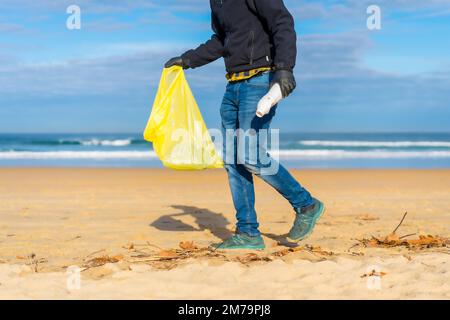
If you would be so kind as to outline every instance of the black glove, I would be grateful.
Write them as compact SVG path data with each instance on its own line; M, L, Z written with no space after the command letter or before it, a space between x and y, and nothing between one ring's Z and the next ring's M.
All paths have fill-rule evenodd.
M175 57L173 58L172 58L165 63L165 68L169 68L173 66L179 66L183 68L184 69L188 69L189 67L186 62L182 57Z
M296 87L296 82L294 77L293 72L292 72L288 70L276 70L271 84L271 88L277 82L280 86L282 92L283 98L285 98L291 94L294 90Z

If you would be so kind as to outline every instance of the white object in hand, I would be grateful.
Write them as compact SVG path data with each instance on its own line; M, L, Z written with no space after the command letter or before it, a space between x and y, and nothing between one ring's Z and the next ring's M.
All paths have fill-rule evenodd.
M256 115L261 118L269 113L271 108L281 101L283 98L280 85L277 83L275 83L270 90L259 102L257 108Z

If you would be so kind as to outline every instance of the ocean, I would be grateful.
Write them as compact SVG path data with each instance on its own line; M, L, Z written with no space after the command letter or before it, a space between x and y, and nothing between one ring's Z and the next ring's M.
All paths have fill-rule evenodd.
M289 168L450 168L450 133L296 133L280 134L280 148L279 155L281 162ZM151 144L144 141L141 134L0 134L0 167L161 167L160 163L152 150Z

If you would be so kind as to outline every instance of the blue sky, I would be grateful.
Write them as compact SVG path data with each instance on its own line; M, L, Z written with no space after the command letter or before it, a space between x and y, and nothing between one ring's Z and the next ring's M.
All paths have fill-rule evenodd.
M0 132L142 132L150 112L163 64L167 59L201 43L210 37L209 0L58 0L1 0L0 5ZM298 62L295 71L298 83L297 91L281 104L273 126L286 131L320 132L389 131L450 131L450 0L385 0L373 1L359 0L325 1L285 0L295 18L299 42ZM220 123L219 108L225 85L223 60L219 60L203 68L187 71L187 76L208 127L218 127ZM382 30L371 31L366 28L366 8L371 4L379 5L382 11ZM67 30L66 25L66 8L73 3L81 7L82 30Z

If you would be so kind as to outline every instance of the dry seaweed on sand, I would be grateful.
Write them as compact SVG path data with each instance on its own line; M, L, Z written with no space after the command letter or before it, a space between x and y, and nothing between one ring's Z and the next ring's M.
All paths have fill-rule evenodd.
M396 238L391 236L381 239L374 237L370 239L365 239L359 240L364 246L369 247L380 247L384 248L399 247L403 246L409 249L421 249L434 248L445 247L450 244L450 239L438 236L428 235L420 235L419 238L413 239Z
M289 254L297 252L302 251L322 256L331 256L335 254L334 252L330 251L323 250L321 247L317 246L305 245L306 246L301 246L283 249L272 253L273 256L278 257L283 257Z
M335 253L331 251L328 251L323 249L319 246L315 246L305 245L304 248L305 251L322 256L331 256L335 255Z
M139 262L148 263L157 262L172 261L177 262L175 261L185 260L189 258L195 258L197 259L207 257L211 258L216 257L226 257L218 252L211 251L208 247L200 247L196 245L193 241L185 241L179 243L179 248L173 249L162 249L157 252L143 256L133 257L128 262Z
M104 256L96 257L91 259L87 261L83 264L83 267L87 269L92 268L99 267L104 265L108 263L116 263L124 259L124 255L117 255L113 256L105 255Z
M26 265L31 266L33 267L33 271L38 274L39 264L42 264L48 262L48 260L44 258L39 258L33 253L32 253L25 257L21 256L16 256L17 259L22 260L27 260Z
M178 248L162 249L156 251L148 252L136 249L140 245L134 244L127 244L121 248L126 249L130 252L126 257L119 255L112 256L108 255L104 255L87 260L83 266L86 269L98 267L102 266L108 263L116 263L123 260L128 263L143 263L151 265L157 268L169 270L177 266L181 261L189 259L216 258L225 261L235 261L246 265L255 262L269 262L293 253L301 251L313 254L322 257L335 255L333 252L324 250L321 247L308 245L284 249L271 253L266 254L262 253L248 253L244 255L231 258L225 253L217 250L213 250L209 247L203 247L199 246L192 241L181 241Z
M356 218L356 219L364 221L375 221L380 219L379 217L368 214L363 214L365 215L361 215Z
M274 259L270 256L259 255L255 253L249 253L243 256L238 256L235 260L241 263L246 264L253 262L258 262L262 261L264 262L268 262L273 260Z
M186 241L184 242L180 242L179 246L180 246L181 249L188 251L192 251L200 249L195 245L193 241Z
M306 246L291 247L276 251L266 255L262 254L250 253L238 257L234 259L236 261L246 265L253 262L269 262L273 261L278 258L282 258L288 255L298 252L305 252L310 253L316 256L323 258L327 256L331 256L335 254L334 252L324 250L318 246L304 245Z
M361 278L372 277L382 277L388 274L384 272L379 272L375 270L372 270L371 272L363 274L362 276L361 274Z
M299 247L295 247L287 248L277 251L271 254L276 257L282 257L292 253L297 252L303 250L303 247L297 246Z
M402 236L398 236L396 233L400 226L401 226L407 215L406 212L397 227L390 234L384 237L375 237L373 236L369 239L359 239L359 244L361 244L365 247L390 248L395 247L405 247L409 249L423 249L432 248L447 247L450 243L450 239L445 237L430 235L419 235L419 237L414 239L407 239L416 234L410 234Z

